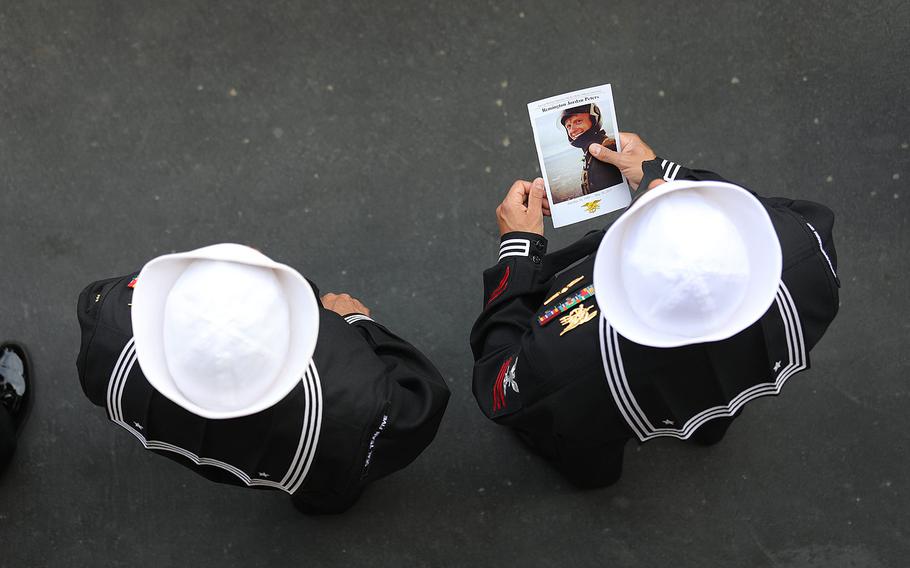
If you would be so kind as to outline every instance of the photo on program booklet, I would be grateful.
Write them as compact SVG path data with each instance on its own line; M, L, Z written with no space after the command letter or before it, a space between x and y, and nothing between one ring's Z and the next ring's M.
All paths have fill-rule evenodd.
M616 119L611 88L609 84L576 91L529 103L528 108L542 175L551 207L553 226L560 227L596 217L629 206L631 195L627 181L617 168L592 156L588 149L593 142L620 152L619 130Z

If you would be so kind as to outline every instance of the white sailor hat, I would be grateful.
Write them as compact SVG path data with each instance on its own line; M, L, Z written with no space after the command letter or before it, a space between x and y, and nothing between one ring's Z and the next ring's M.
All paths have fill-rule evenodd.
M207 418L222 419L249 415L269 408L284 398L300 381L315 349L319 324L318 302L310 284L293 268L273 261L261 253L247 246L225 243L176 254L160 256L148 262L138 276L133 294L131 315L137 356L142 371L152 386L170 400L193 413Z
M602 314L619 334L636 343L657 347L672 347L726 339L747 328L765 313L774 299L781 274L781 250L777 235L766 210L754 196L743 188L725 182L680 180L665 183L643 194L607 231L597 251L594 270L595 295Z

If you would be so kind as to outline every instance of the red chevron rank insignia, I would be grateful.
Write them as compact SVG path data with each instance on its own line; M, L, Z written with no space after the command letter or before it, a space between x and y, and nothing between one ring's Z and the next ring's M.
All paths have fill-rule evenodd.
M503 293L508 285L508 281L510 273L510 267L507 265L503 275L497 287L492 291L486 305L488 305L491 303Z

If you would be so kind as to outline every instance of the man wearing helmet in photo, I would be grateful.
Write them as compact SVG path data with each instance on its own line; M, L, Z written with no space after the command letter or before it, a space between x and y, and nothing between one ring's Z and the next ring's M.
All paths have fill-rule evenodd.
M603 128L601 111L596 104L586 104L565 109L561 116L561 124L565 129L569 144L584 151L584 162L581 187L583 196L613 186L622 182L621 172L614 166L608 163L594 159L588 148L593 144L597 144L615 150L616 142L614 138L606 134Z
M825 205L801 200L761 197L709 171L690 169L660 158L635 134L621 133L621 153L597 144L590 147L595 157L619 168L636 191L631 206L606 230L594 231L564 249L548 254L542 218L548 211L542 180L515 182L497 211L501 237L499 262L484 272L484 307L470 334L474 358L473 393L483 413L497 423L509 427L579 488L607 487L620 478L626 441L669 437L707 445L718 442L746 403L759 397L778 394L788 379L809 367L808 351L818 342L838 311L837 259L832 234L834 215Z
M91 283L80 295L77 310L82 331L82 343L77 363L82 389L93 403L106 408L109 419L132 434L146 448L176 461L208 479L225 484L282 490L290 495L295 506L305 513L337 513L351 507L367 484L410 464L434 438L450 394L444 381L431 362L414 347L371 319L369 309L347 294L320 294L314 285L289 266L275 262L255 249L235 244L217 244L188 252L155 257L136 274Z

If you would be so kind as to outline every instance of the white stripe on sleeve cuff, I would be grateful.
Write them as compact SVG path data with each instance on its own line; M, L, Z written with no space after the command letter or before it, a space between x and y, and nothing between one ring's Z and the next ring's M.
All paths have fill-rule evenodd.
M361 321L367 320L376 323L373 319L363 314L356 313L343 317L348 324L352 324Z
M530 252L530 240L526 239L517 238L515 239L508 239L501 242L500 247L499 261L511 256L529 256Z
M666 160L662 160L661 167L664 171L663 179L666 181L674 181L678 174L681 166L671 161Z

